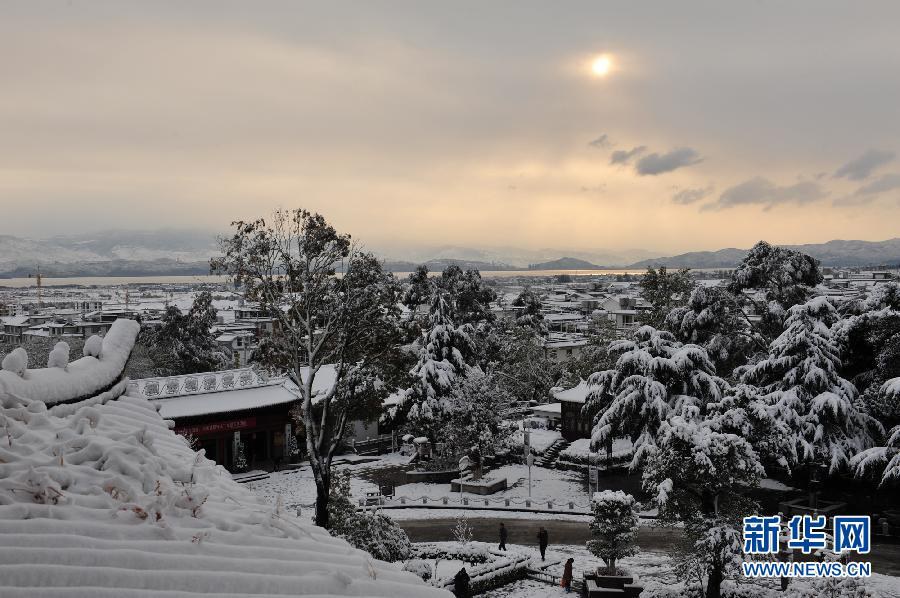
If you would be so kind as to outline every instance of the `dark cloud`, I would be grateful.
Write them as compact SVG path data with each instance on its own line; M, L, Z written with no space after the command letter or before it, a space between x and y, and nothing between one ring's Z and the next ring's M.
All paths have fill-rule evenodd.
M599 149L604 149L613 146L607 134L603 134L588 143L589 146Z
M713 190L712 186L704 188L689 188L677 190L672 197L672 201L677 204L683 205L687 205L695 203L705 198L711 194Z
M873 195L900 189L900 174L893 173L884 175L878 179L859 188L854 194L858 196Z
M834 178L846 178L850 180L857 181L866 179L876 169L892 161L896 156L895 152L871 149L859 157L841 166L834 174Z
M676 170L676 169L692 165L702 161L702 159L697 151L688 147L680 147L663 154L653 153L643 157L636 163L635 168L638 175L656 175Z
M779 186L764 177L758 176L725 190L715 202L704 206L705 210L723 209L743 205L763 205L768 209L779 204L804 204L823 199L827 194L817 182L805 181L786 186Z
M628 164L632 159L646 151L647 147L645 146L638 146L628 150L619 150L612 152L610 159L610 164Z

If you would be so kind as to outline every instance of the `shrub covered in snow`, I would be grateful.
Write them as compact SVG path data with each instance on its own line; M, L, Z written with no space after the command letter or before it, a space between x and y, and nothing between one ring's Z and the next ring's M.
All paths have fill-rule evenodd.
M636 555L640 548L635 544L639 522L638 505L633 496L620 491L607 490L593 494L591 505L593 518L590 524L592 539L587 542L587 546L591 553L603 559L607 566L608 575L616 575L616 561L621 558Z
M411 551L411 544L405 532L392 519L380 512L358 512L350 499L350 491L349 474L344 471L335 471L331 484L329 503L329 522L331 535L345 539L357 548L364 550L378 559L392 562L409 558Z
M433 574L431 565L426 561L421 559L411 559L403 565L403 570L413 573L423 579L423 581L429 581L432 577Z

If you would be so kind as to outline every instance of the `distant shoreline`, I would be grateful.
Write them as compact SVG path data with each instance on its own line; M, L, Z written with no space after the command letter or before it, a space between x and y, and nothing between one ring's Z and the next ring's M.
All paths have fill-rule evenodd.
M82 287L101 286L172 284L224 284L228 282L228 276L204 274L206 275L173 275L127 276L83 276L61 277L42 277L42 286L49 287L78 286ZM480 271L483 278L551 277L564 275L579 276L623 275L627 274L636 275L642 274L647 270L641 269L592 269L590 270L514 270ZM0 278L0 288L27 288L36 286L35 278ZM392 272L398 278L406 278L411 272Z

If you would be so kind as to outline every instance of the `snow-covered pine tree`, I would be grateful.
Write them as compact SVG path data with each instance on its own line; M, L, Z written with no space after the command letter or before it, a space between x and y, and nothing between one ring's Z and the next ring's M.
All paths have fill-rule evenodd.
M859 477L876 474L880 476L880 486L891 486L900 485L900 425L896 425L888 434L884 446L870 448L859 453L852 458L851 465ZM879 388L879 393L885 401L895 404L900 403L900 376L887 381Z
M540 297L527 285L511 304L521 309L516 314L515 324L518 326L533 330L536 333L540 335L546 335L548 331L542 312L542 303Z
M161 327L150 335L150 355L159 368L166 374L184 374L214 371L223 367L227 360L217 344L211 330L216 323L216 310L212 304L212 294L205 290L197 295L189 311L185 314L176 306L168 306L163 316Z
M881 392L882 384L900 375L900 285L894 282L876 286L865 299L853 301L843 305L841 311L846 316L834 325L833 332L842 350L842 375L853 382L860 392L861 400L870 414L878 419L886 429L900 424L900 401L892 401L890 396Z
M496 453L512 435L515 426L507 421L510 410L514 402L513 397L499 384L493 375L484 373L475 367L453 387L449 401L448 413L450 416L438 439L455 448L457 456L475 445L483 455L491 455Z
M767 404L775 410L779 419L788 424L793 432L790 453L784 456L791 463L820 463L828 467L829 472L834 472L846 466L853 455L873 445L872 431L881 426L857 407L857 391L853 384L840 376L840 347L831 330L838 317L837 311L825 297L818 297L790 309L784 332L771 343L768 357L754 364L739 369L742 381L759 387Z
M783 329L784 320L790 307L805 302L812 294L812 289L823 280L817 259L797 251L760 241L752 248L734 271L727 289L742 306L752 309L761 319L753 326L769 340L779 335Z
M645 491L655 496L660 520L667 523L684 523L683 546L676 553L676 569L682 578L703 586L706 598L720 598L722 581L739 573L738 567L742 557L738 526L742 516L756 512L756 504L744 495L745 489L757 486L764 471L751 444L738 435L719 431L717 418L713 417L697 421L676 416L661 425L656 446L651 450L645 466L642 480Z
M699 286L694 289L685 305L676 307L670 311L666 319L666 327L673 332L679 341L703 346L723 376L731 373L734 368L745 363L748 356L754 352L767 351L767 342L752 326L748 317L741 308L734 296L725 289L720 287Z
M423 333L418 361L412 371L413 383L404 396L404 403L409 405L407 421L412 433L426 436L435 441L450 415L452 404L450 397L457 379L468 375L475 352L475 346L472 338L473 328L470 324L456 325L450 317L444 293L438 291L433 298L428 329Z
M716 375L714 367L705 350L697 345L683 345L675 340L671 333L657 330L649 326L643 326L635 332L633 339L617 341L610 344L610 352L619 354L614 369L594 373L588 381L592 388L584 409L596 409L599 414L592 430L592 445L603 446L617 433L624 433L630 436L636 447L632 467L636 467L644 457L646 451L654 446L657 432L662 424L673 415L680 415L692 419L705 413L708 404L720 401L728 387L727 383Z
M650 311L643 316L643 322L658 328L662 327L670 310L677 306L683 305L687 300L694 285L688 269L680 269L674 272L668 272L664 265L656 269L649 267L641 279L641 295L651 307Z

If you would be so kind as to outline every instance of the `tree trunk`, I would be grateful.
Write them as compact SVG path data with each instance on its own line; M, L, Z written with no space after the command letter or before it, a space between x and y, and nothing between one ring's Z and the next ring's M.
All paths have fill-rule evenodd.
M608 567L607 567L609 576L610 575L616 575L616 560L614 557L610 557L608 561Z
M723 580L723 577L721 569L718 565L713 565L709 575L705 598L721 598L721 584Z
M330 476L323 475L316 478L316 492L317 494L315 506L315 524L328 530L330 523L329 518L328 507L330 488Z

